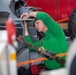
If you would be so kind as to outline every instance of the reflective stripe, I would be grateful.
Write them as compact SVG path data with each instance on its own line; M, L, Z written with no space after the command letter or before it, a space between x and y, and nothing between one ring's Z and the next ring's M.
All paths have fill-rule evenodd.
M11 55L10 53L10 60L16 60L16 54L12 53Z
M65 53L61 53L56 55L56 56L61 57L65 56L69 53L67 52Z

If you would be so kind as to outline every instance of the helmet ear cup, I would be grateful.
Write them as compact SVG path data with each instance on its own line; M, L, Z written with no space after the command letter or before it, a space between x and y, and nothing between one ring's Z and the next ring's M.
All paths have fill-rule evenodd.
M22 75L23 72L26 71L26 68L22 66L18 68L18 75Z

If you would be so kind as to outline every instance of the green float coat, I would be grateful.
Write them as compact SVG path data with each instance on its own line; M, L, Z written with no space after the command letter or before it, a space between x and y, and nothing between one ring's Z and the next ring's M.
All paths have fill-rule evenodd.
M63 31L57 23L47 14L43 12L39 12L36 14L36 18L34 22L37 20L42 20L45 25L48 29L44 34L44 36L42 40L42 45L41 46L43 46L46 50L51 51L54 53L59 54L59 53L63 53L67 52L68 44L67 44L65 36ZM49 69L57 69L61 67L59 63L58 63L54 60L45 60L44 62L45 66ZM40 43L41 40L34 42L32 40L29 35L24 37L26 38L25 39L32 44L33 44L38 47L40 47Z

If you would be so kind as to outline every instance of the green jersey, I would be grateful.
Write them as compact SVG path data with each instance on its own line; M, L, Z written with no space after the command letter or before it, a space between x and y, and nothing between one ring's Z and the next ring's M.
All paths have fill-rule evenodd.
M42 39L42 43L41 40L39 40L35 42L33 42L29 35L24 37L26 38L25 39L32 44L38 47L42 46L43 47L47 50L54 53L58 54L62 53L66 53L68 48L68 45L63 31L57 23L47 14L43 12L38 12L36 16L36 17L35 21L39 19L43 21L43 22L46 26L48 29L44 34L44 37ZM49 69L57 69L61 67L60 63L58 63L54 60L45 60L44 62L45 66ZM65 57L66 56L62 57L65 58Z

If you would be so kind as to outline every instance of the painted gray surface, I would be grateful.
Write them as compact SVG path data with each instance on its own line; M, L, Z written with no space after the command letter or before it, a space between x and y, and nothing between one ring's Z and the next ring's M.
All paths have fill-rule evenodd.
M29 50L27 49L23 49L25 50L21 49L24 51L21 51L19 55L17 57L17 64L19 62L23 62L29 60ZM25 66L27 68L29 68L29 64L27 65L22 65Z
M23 62L29 60L33 60L31 59L35 60L33 59L44 57L42 55L37 52L30 51L28 48L22 48L22 49L17 55L17 64L19 62ZM42 63L43 65L43 62L38 62L29 64L25 65L21 65L27 68L25 69L29 68L30 65L37 64L41 64Z
M7 1L9 0L1 0L0 3L0 13L1 11L8 12L11 14L8 16L14 19L18 18L12 13L12 12L9 7L10 4L9 4L12 0Z

